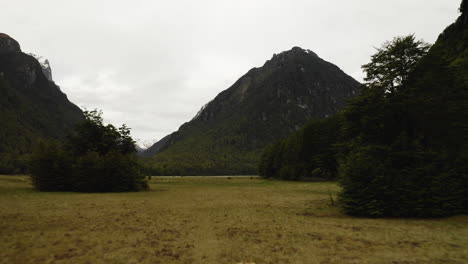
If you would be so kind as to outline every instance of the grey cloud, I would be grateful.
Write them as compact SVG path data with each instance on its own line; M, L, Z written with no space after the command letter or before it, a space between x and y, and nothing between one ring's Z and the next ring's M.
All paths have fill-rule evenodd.
M457 9L461 0L346 0L253 0L145 1L90 0L74 1L48 0L39 1L18 0L2 3L1 30L19 41L24 51L47 57L51 63L55 80L72 101L79 106L103 109L105 121L118 125L125 123L132 128L134 137L146 140L158 139L172 132L185 122L191 119L202 106L223 90L227 88L251 68L260 66L274 54L298 46L313 50L321 57L336 64L346 72L361 81L363 76L360 65L367 63L376 46L398 35L413 33L429 42L434 42L440 32L458 16Z

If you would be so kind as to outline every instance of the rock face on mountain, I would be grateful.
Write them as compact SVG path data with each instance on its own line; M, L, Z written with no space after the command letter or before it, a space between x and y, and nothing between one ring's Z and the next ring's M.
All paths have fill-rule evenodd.
M290 50L275 55L261 67L251 69L228 89L222 92L213 100L203 107L191 121L182 125L180 129L155 144L143 154L148 157L152 156L152 162L163 174L228 174L255 173L260 153L265 146L298 130L311 118L322 118L334 114L343 108L347 99L358 93L359 83L336 66L322 59L310 50L295 47Z
M41 64L42 70L44 74L49 81L53 81L52 74L52 72L49 61L46 58Z
M20 46L18 42L10 37L6 34L2 33L0 33L0 55L10 53L16 53L21 52Z
M5 34L0 34L0 153L11 153L22 154L30 152L36 141L41 138L52 138L61 139L78 122L84 118L81 110L67 99L66 95L60 91L59 87L52 82L44 73L44 69L34 57L21 52L20 46L17 41Z
M35 55L35 54L30 53L29 55L33 56L39 63L41 66L43 72L46 77L49 81L53 81L52 74L52 70L48 59L43 58L45 57Z

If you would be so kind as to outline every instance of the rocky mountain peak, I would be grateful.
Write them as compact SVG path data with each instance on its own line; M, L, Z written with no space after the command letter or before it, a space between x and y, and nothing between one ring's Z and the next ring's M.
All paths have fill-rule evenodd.
M21 52L21 49L19 43L8 35L3 33L0 33L0 55L3 54L15 52Z
M297 63L297 61L302 60L319 59L318 55L312 51L307 49L303 49L299 47L296 46L291 49L280 53L278 54L274 54L272 58L268 61L267 60L266 64L283 64L284 62Z
M307 54L312 55L316 57L318 57L318 55L312 51L308 49L304 49L300 47L296 46L291 49L291 50L283 52L283 54L296 55L305 55Z
M46 77L49 81L53 81L52 74L52 70L50 65L49 60L41 56L40 56L30 53L29 55L33 56L39 63L42 69L42 71Z
M341 108L344 102L343 98L354 96L359 85L354 79L344 73L336 66L322 59L315 53L310 50L294 46L292 49L276 54L261 67L251 69L228 89L221 93L207 104L203 106L193 119L203 122L211 122L225 118L231 115L233 109L242 109L256 104L255 111L270 104L282 105L289 110L298 107L300 112L306 115L306 118L329 116ZM273 112L272 108L261 113L259 119L264 121L268 119L267 112ZM292 130L303 125L300 120L297 124L291 125ZM265 103L266 99L270 103Z

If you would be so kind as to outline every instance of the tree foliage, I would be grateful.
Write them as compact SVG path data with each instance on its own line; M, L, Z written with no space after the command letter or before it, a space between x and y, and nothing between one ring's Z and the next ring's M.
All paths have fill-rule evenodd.
M0 153L0 174L24 174L27 172L29 155L25 154L21 155L14 153Z
M417 41L416 42L414 34L409 36L397 37L392 40L383 44L381 48L377 48L377 52L371 56L371 62L362 66L363 70L367 73L364 79L367 83L369 85L381 87L386 92L393 92L404 84L408 79L410 74L414 69L418 61L424 56L425 56L430 47L430 45L421 40Z
M92 111L84 111L85 121L76 126L75 133L70 136L68 140L68 146L74 155L80 156L92 151L96 152L103 155L112 151L119 152L123 154L130 154L136 152L135 143L130 135L130 129L124 125L117 129L112 124L104 125L102 117L102 112L98 112L96 109Z
M107 192L134 191L146 189L147 187L140 163L135 155L135 143L130 135L130 130L124 125L117 129L112 124L104 125L100 112L95 111L85 111L85 120L76 127L75 133L71 134L64 145L54 142L44 142L40 144L32 156L30 164L33 184L38 190L46 191Z
M30 166L32 182L36 189L43 191L66 191L71 190L70 184L71 180L70 178L72 166L71 158L59 144L53 140L49 142L42 142L38 145L31 158Z
M455 66L453 57L448 57L446 50L451 48L438 43L425 55L429 46L411 36L399 37L384 45L363 68L367 74L367 82L360 95L353 100L343 113L343 128L346 150L339 164L340 181L343 188L340 198L344 211L353 215L380 217L386 216L409 217L433 217L466 212L468 208L467 198L468 194L468 164L466 132L467 118L467 84L461 76L466 76L466 69ZM403 68L405 63L411 67Z
M259 168L259 174L265 178L273 178L289 180L298 180L307 178L336 179L337 171L337 143L339 142L340 130L340 116L335 116L329 118L312 120L299 131L295 134L265 149L260 161Z

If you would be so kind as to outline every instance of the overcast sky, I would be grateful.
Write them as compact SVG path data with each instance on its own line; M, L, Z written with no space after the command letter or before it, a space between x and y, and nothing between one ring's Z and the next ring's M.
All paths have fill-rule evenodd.
M196 0L151 1L147 0L119 1L115 0L83 0L75 1L53 0L1 0L0 30L14 38L20 43L24 52L36 54L48 58L52 68L54 80L76 105L90 109L98 108L104 111L104 120L118 126L123 123L131 127L133 137L144 141L157 140L174 131L183 123L190 120L204 104L226 89L251 68L260 66L274 54L297 46L314 51L321 57L335 64L361 82L363 75L360 66L368 62L376 47L396 36L415 33L417 38L433 43L444 28L456 20L461 0Z

